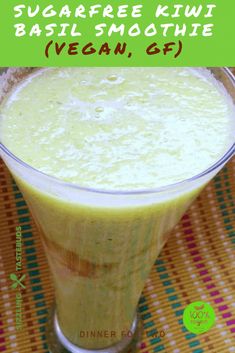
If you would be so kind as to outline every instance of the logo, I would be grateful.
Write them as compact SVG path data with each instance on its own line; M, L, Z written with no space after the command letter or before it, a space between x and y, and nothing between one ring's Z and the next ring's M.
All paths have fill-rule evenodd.
M12 273L11 275L10 273L10 279L15 283L12 283L11 287L12 289L16 289L19 286L23 288L24 289L25 289L25 285L21 282L25 279L26 275L24 273L19 279L16 274Z
M184 325L187 329L189 331L195 334L201 334L206 332L210 330L213 326L216 318L214 310L210 304L201 301L197 301L190 304L185 308L183 315L183 321Z
M22 263L23 251L22 244L23 246L22 237L22 230L21 226L17 226L16 229L15 237L16 242L15 249L15 273L10 273L9 277L11 281L10 287L15 290L15 326L16 330L22 330L23 326L23 299L24 291L23 291L26 287L24 283L25 277L26 279L26 274L22 274L23 268Z

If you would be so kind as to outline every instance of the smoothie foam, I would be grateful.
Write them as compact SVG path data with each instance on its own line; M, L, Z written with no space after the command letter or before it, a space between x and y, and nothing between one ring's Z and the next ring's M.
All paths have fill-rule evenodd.
M206 169L222 156L232 142L232 106L229 99L207 70L184 68L62 68L39 71L22 82L10 95L1 108L2 124L1 133L4 144L16 155L24 161L39 170L63 180L83 186L102 189L121 190L149 189L174 183L191 177Z

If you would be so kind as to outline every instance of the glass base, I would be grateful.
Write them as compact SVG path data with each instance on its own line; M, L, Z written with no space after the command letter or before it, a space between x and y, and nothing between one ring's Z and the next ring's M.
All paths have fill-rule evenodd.
M48 348L50 353L91 353L95 352L100 353L134 353L137 347L137 343L140 342L142 330L141 322L139 319L137 313L130 329L130 334L114 345L100 349L88 349L80 347L75 345L66 338L60 328L55 310L52 308L49 318L46 335L47 339Z

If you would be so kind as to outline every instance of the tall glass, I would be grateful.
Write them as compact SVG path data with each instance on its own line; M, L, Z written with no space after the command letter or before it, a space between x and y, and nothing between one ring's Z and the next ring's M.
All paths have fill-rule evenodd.
M133 339L137 337L138 326L136 312L138 301L149 273L170 232L205 185L223 166L233 154L235 149L234 144L224 156L211 167L195 177L162 188L138 191L114 192L82 187L64 182L49 176L31 167L12 154L5 146L1 143L1 155L16 181L25 198L40 232L54 282L56 304L49 337L49 348L51 352L83 352L98 350L102 352L125 352L132 349ZM211 69L217 78L222 81L230 95L234 94L234 80L227 69Z

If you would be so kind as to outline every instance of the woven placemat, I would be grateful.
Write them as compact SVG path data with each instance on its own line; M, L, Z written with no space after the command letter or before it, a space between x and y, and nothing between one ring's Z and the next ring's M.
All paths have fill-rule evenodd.
M139 346L139 353L155 352L172 353L226 353L235 352L235 194L235 159L233 159L205 189L174 230L168 242L157 261L146 284L143 294L140 300L139 308L144 327L142 341ZM53 301L53 290L47 263L37 230L24 200L2 161L0 167L0 320L0 352L26 353L33 352L48 353L45 332L48 311ZM182 317L184 309L189 303L201 300L208 302L214 307L216 315L216 325L206 333L199 335L192 334L184 327ZM16 229L19 225L22 229L22 259L22 273L26 275L24 282L26 288L22 290L22 314L23 326L21 330L16 330L16 291L12 286L14 282L9 275L16 272Z

